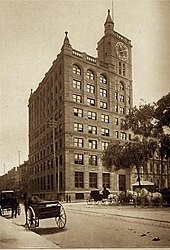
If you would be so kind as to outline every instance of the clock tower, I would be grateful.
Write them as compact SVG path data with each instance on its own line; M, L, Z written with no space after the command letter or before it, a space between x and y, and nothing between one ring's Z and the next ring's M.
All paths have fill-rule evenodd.
M98 43L97 45L98 57L99 61L110 65L110 68L112 68L114 72L120 75L120 74L124 77L128 78L130 80L132 76L131 77L132 66L131 68L132 63L131 48L132 48L131 41L114 30L114 23L112 19L110 14L110 10L108 10L108 13L104 27L105 28L104 35Z

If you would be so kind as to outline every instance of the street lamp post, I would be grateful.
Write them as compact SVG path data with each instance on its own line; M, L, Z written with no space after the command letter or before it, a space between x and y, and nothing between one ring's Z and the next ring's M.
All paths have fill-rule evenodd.
M57 122L54 120L50 120L50 127L52 127L53 135L53 153L54 169L54 194L56 191L56 186L57 188L57 198L59 199L59 176L60 172L59 167L59 157L57 157L57 183L58 185L56 185L56 154L55 139L55 129L57 126Z

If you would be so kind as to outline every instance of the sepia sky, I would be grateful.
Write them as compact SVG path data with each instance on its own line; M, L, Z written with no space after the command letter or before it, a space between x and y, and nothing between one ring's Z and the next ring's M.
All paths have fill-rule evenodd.
M31 89L35 90L52 64L58 54L60 53L66 31L68 31L68 37L73 48L90 55L96 57L96 51L97 43L104 34L104 23L106 19L108 9L115 10L112 12L115 25L115 30L132 41L133 49L133 73L134 105L139 105L141 99L147 102L151 102L156 101L170 91L170 63L170 30L169 26L170 20L170 0L113 0L113 9L112 6L112 0L11 0L1 0L0 3L0 105L0 175L28 159L28 101Z

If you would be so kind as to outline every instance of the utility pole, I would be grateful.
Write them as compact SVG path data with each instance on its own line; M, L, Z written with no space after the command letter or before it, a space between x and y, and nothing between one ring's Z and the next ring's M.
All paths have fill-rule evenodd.
M18 154L18 161L19 169L18 167L19 175L19 191L20 189L21 182L20 169L20 157L21 151L19 149Z
M5 163L3 163L4 171L4 176L6 171L5 168Z
M56 188L57 190L57 199L59 199L59 190L60 192L59 188L60 190L59 181L60 170L59 167L59 157L57 157L57 186L56 183L56 154L55 139L55 129L57 126L57 122L53 119L54 120L50 120L50 127L52 127L53 135L53 160L54 164L53 162L54 168L54 192L56 195Z

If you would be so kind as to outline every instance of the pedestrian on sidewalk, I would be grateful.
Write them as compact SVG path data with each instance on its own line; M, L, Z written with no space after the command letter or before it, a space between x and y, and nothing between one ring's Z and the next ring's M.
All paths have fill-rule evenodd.
M26 219L25 225L27 225L27 210L28 210L31 198L31 196L26 190L23 195L24 204L25 214L25 221Z
M19 204L18 200L15 193L13 193L11 199L11 204L12 212L11 217L12 219L15 215L15 219L17 216L17 211Z

